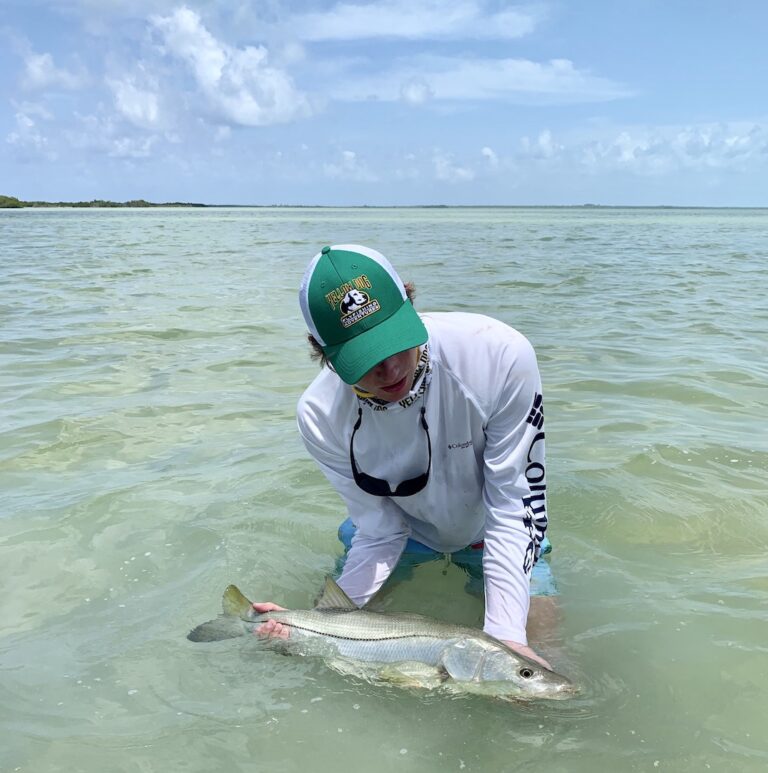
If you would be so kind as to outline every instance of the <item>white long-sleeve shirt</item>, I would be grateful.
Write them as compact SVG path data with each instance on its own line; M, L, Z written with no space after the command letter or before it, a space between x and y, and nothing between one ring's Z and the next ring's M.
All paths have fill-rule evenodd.
M543 412L540 377L533 348L521 333L490 317L464 313L431 313L421 315L428 331L429 368L425 374L426 386L419 395L418 388L402 401L381 406L359 398L338 376L325 367L300 398L296 419L305 445L346 505L357 528L339 584L356 603L364 604L380 587L397 564L409 536L437 551L450 553L484 539L483 567L486 605L484 630L497 638L527 643L525 629L529 604L529 578L547 525L545 487ZM361 406L362 424L354 439L354 454L359 470L388 481L393 490L401 481L418 476L428 468L427 438L420 421L420 406L425 405L433 456L429 480L423 491L408 497L379 497L365 493L354 481L350 460L350 438Z

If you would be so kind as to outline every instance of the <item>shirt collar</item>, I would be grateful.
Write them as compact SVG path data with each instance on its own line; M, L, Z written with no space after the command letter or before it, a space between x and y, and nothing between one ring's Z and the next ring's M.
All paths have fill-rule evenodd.
M425 343L420 352L411 388L406 396L395 404L375 397L354 387L353 390L358 400L377 411L384 411L397 406L407 408L423 396L431 380L432 370L429 352L429 344Z

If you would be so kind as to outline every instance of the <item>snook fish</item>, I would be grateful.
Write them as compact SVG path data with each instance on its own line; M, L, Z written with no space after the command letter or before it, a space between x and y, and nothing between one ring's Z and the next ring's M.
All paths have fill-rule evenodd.
M289 628L289 639L268 638L264 643L287 654L322 657L333 670L378 682L387 682L409 687L440 688L453 692L477 693L504 699L538 698L559 699L570 697L575 691L573 684L566 678L515 652L498 640L476 629L445 623L415 614L384 614L358 608L329 576L322 594L314 609L276 611L260 614L253 609L252 603L232 584L223 595L223 614L194 628L187 636L191 641L202 642L231 638L251 632L268 619L277 620Z

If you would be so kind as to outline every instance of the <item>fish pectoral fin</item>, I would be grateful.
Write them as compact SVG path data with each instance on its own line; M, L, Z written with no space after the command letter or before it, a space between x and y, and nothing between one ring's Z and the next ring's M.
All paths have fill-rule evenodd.
M449 676L445 670L417 661L404 661L397 663L387 664L378 671L378 680L400 687L427 688L433 688L442 684Z
M246 631L239 617L235 617L230 615L220 615L215 619L202 623L188 633L187 637L190 641L199 642L205 642L216 641L233 638L245 635Z
M455 642L445 649L441 658L441 664L453 682L469 682L479 680L482 673L482 666L485 661L485 651L472 646L472 640L464 638Z
M330 576L326 576L325 585L315 605L315 609L356 610L359 608Z

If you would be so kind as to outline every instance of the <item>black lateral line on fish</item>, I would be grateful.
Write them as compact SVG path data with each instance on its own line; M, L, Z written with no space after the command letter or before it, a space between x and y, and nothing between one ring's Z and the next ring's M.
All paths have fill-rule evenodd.
M373 638L364 636L354 636L331 633L325 631L321 631L308 627L280 621L284 625L291 628L333 638L354 641L388 641L400 639L422 638L429 639L439 638L432 634L405 634L377 637Z

